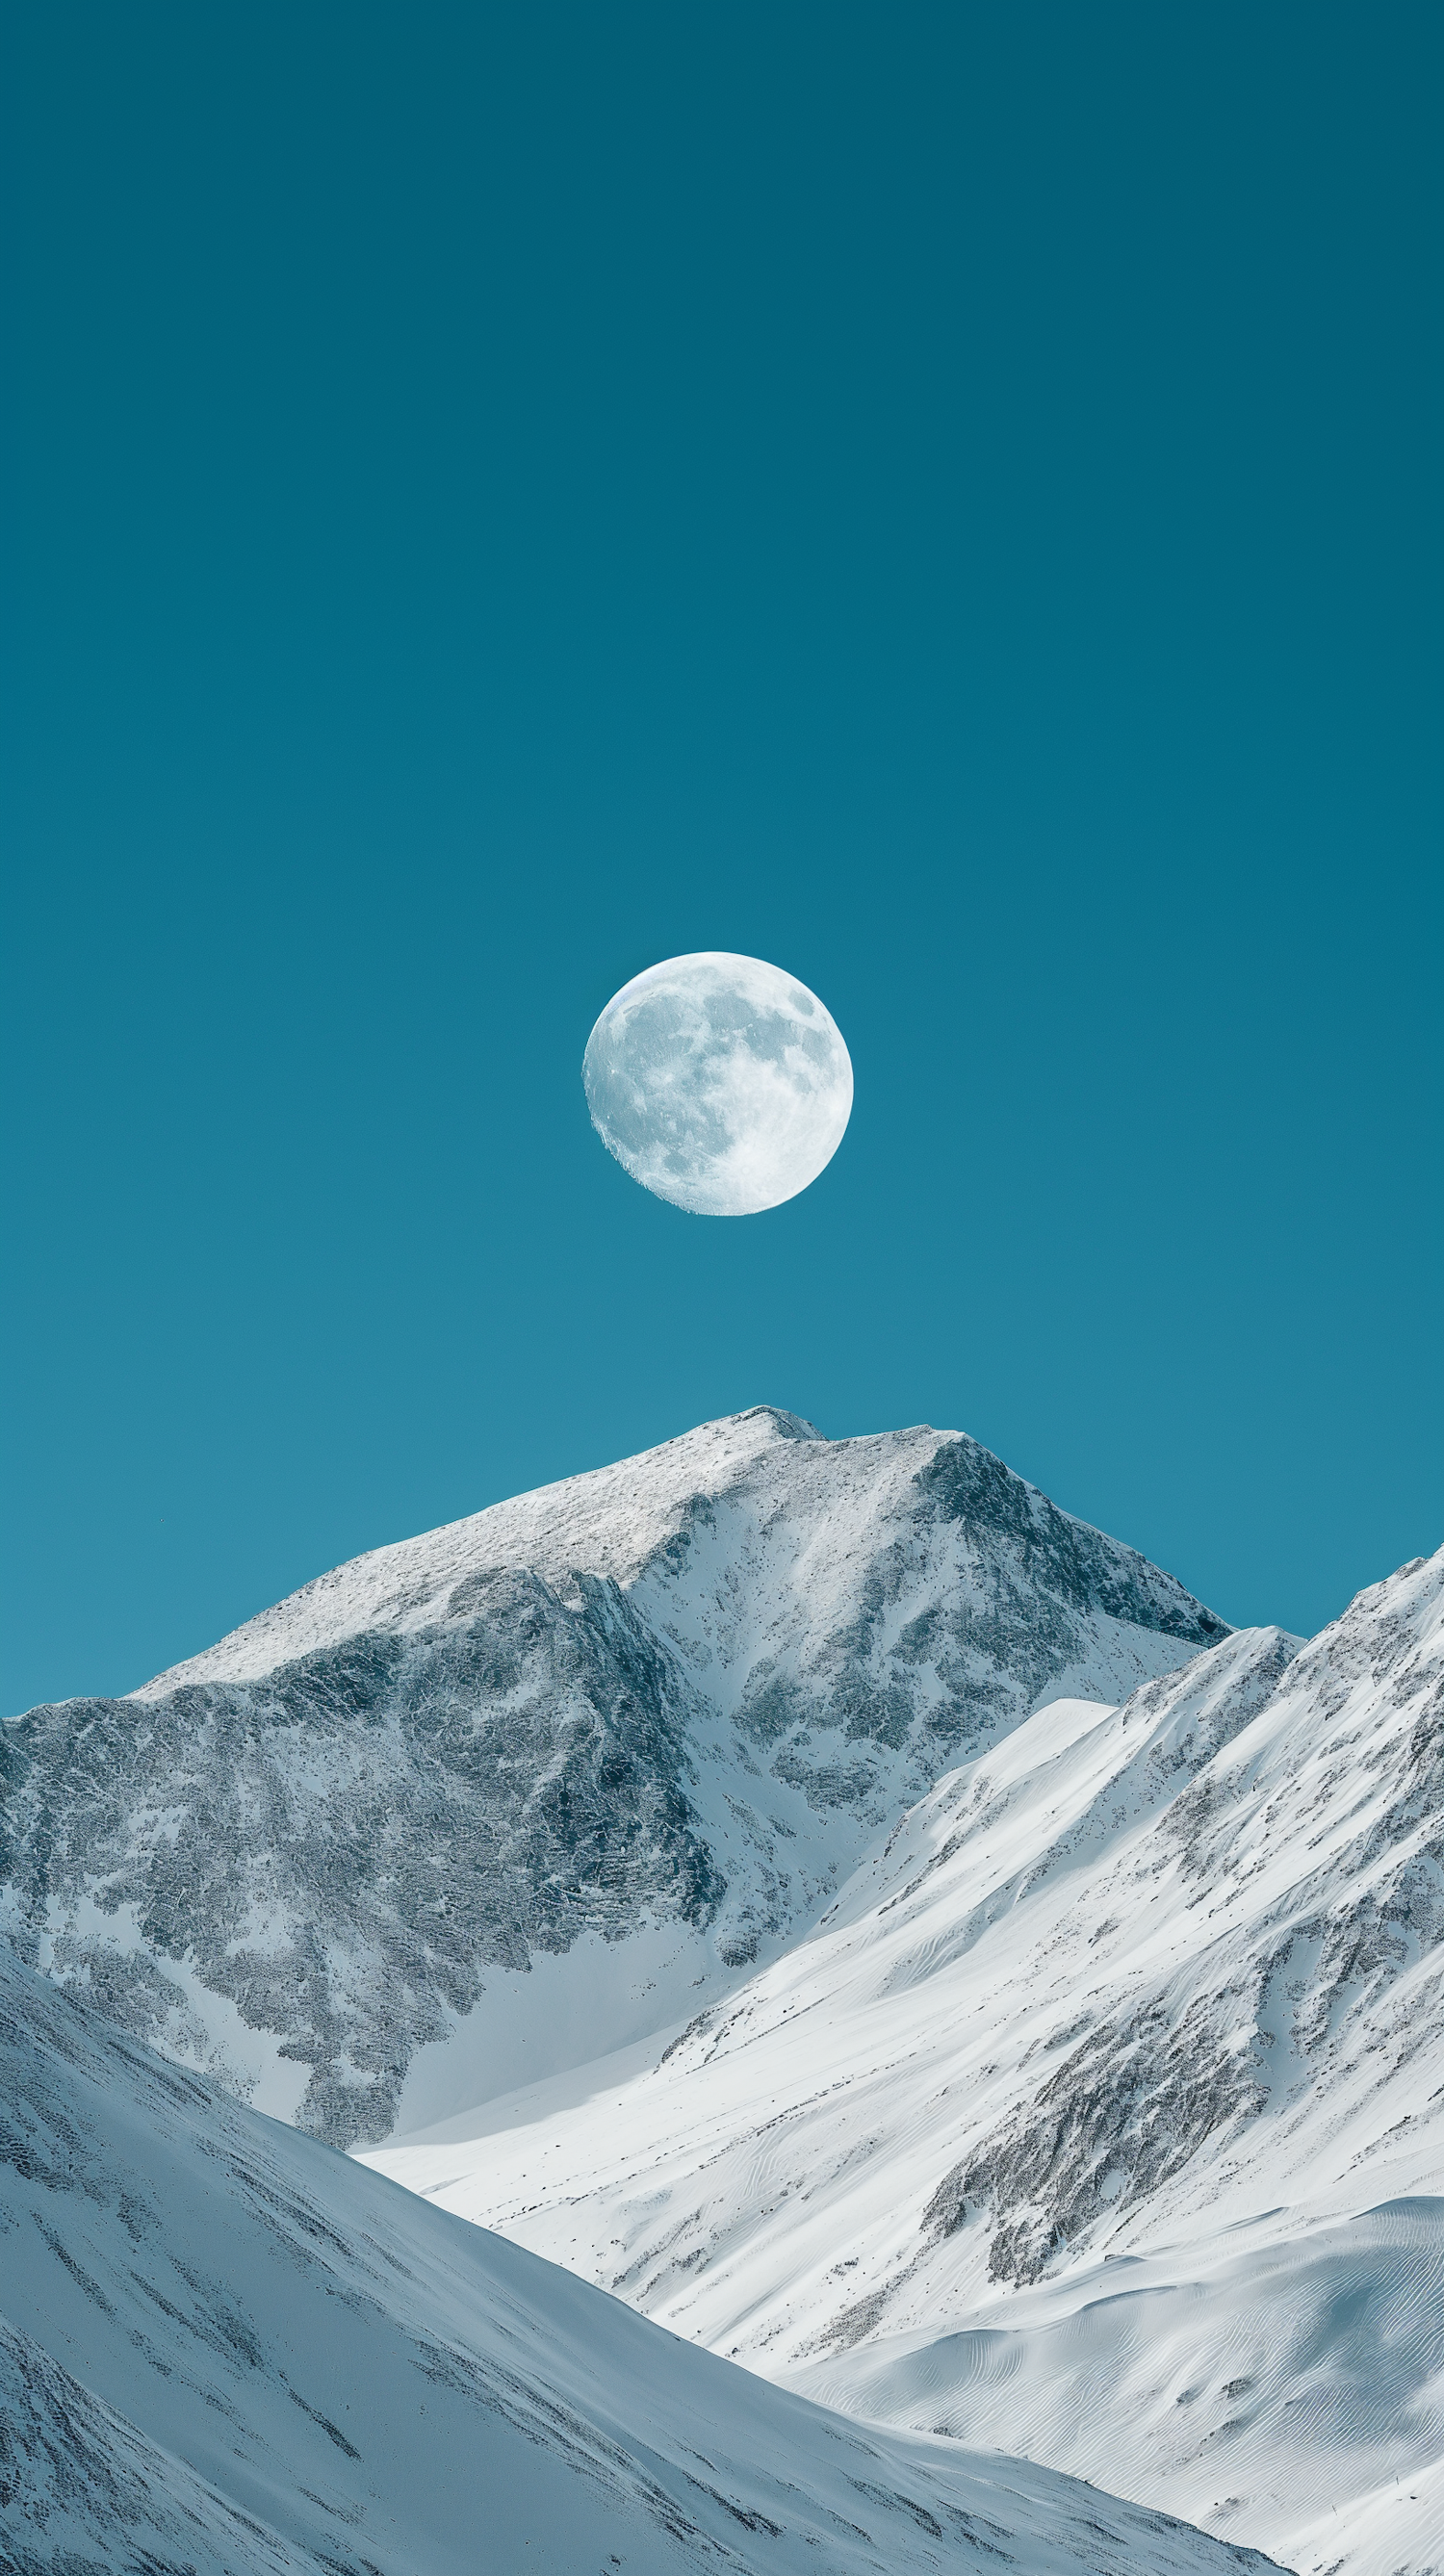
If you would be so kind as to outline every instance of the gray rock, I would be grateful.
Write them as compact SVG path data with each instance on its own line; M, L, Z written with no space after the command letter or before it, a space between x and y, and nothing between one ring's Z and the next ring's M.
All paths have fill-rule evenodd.
M960 1757L1063 1691L1116 1700L1228 1634L1221 1621L1134 1552L1069 1518L970 1439L924 1430L830 1444L796 1418L762 1409L341 1568L133 1697L40 1706L0 1732L0 1877L5 1922L24 1957L87 1993L126 2030L243 2092L249 2083L236 2033L268 2034L275 2058L307 2071L298 2123L339 2146L385 2137L416 2050L446 2037L494 1977L594 1935L618 1945L643 1922L690 1927L723 1978L814 1919L864 1844Z

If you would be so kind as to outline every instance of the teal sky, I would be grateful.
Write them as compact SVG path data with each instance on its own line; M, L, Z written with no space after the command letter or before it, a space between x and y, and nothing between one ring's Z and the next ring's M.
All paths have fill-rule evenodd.
M12 13L5 76L6 342L4 1704L133 1686L341 1558L764 1400L847 1434L925 1420L972 1431L1063 1504L1143 1548L1230 1619L1317 1628L1362 1585L1444 1539L1440 1300L1441 11L1428 5L777 5L100 6ZM842 1150L800 1200L747 1221L692 1219L636 1188L589 1129L579 1064L597 1010L646 964L700 947L774 959L827 1002L853 1055L857 1105Z

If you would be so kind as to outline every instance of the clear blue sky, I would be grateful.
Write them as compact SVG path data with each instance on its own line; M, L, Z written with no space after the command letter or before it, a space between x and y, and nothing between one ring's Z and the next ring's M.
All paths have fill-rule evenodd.
M1360 1586L1444 1539L1440 1261L1441 13L1434 0L1364 5L795 5L106 5L12 13L6 74L5 1395L3 1703L132 1687L334 1561L763 1399L847 1434L926 1420L970 1430L1069 1507L1144 1548L1231 1619L1316 1628ZM590 1133L578 1069L597 1009L643 965L700 946L765 955L822 994L852 1050L857 1108L835 1163L801 1200L752 1221L695 1220L643 1194Z

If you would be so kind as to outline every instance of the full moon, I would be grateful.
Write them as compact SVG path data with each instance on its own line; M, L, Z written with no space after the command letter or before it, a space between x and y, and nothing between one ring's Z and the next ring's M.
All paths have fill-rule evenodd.
M805 985L765 961L723 952L702 952L664 961L634 978L613 997L596 1022L586 1048L582 1077L593 1123L610 1153L649 1191L692 1213L737 1217L774 1207L805 1189L830 1161L846 1129L853 1101L853 1074L847 1048L827 1009Z

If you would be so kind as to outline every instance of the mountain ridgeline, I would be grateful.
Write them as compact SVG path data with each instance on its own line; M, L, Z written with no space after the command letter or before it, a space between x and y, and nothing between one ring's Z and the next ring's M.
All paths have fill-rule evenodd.
M81 1993L130 2034L341 2147L389 2135L420 2052L443 2053L428 2108L459 2109L512 2080L488 2019L538 1964L588 1954L587 2055L676 2017L739 1979L818 1918L866 1844L956 1764L1065 1693L1115 1702L1228 1636L1223 1622L1136 1553L1071 1518L970 1439L925 1429L831 1443L794 1416L762 1408L343 1566L131 1696L42 1705L0 1732L0 1921L23 1958Z
M365 2158L434 2205L481 2223L622 2297L657 2323L856 2417L1023 2454L1265 2549L1291 2567L1343 2576L1440 2576L1444 2550L1444 1549L1371 1587L1307 1644L1274 1628L1237 1632L1114 1707L1060 1698L948 1772L871 1850L816 1926L669 2039L568 2102L549 2087Z
M969 2454L945 2440L871 2433L675 2339L585 2283L237 2104L154 2054L20 1964L0 1942L0 2561L7 2576L468 2576L566 2570L581 2576L878 2576L934 2576L984 2563L1049 2576L1267 2576L1263 2559L1042 2467Z

